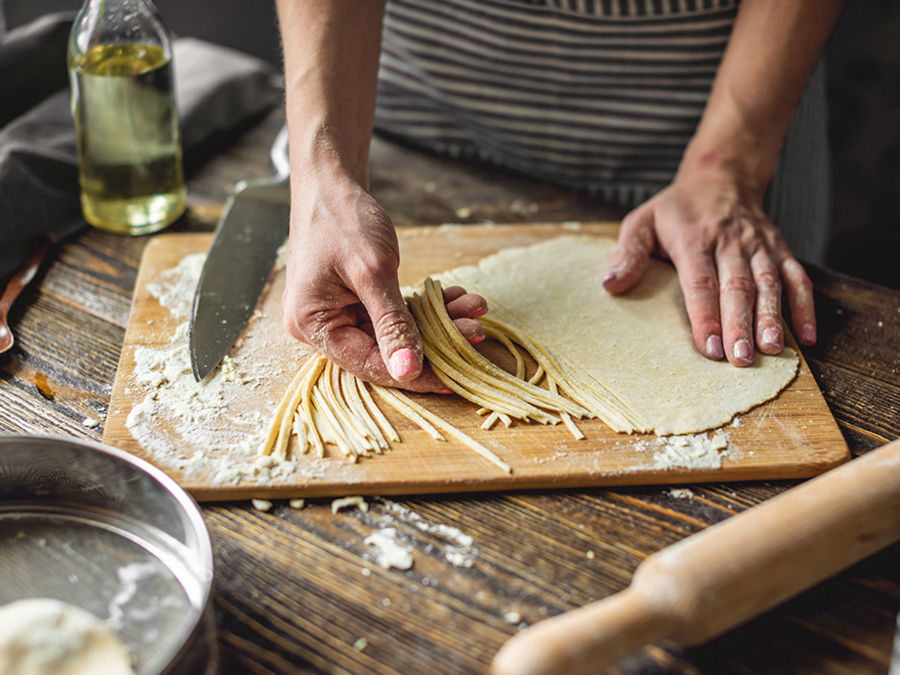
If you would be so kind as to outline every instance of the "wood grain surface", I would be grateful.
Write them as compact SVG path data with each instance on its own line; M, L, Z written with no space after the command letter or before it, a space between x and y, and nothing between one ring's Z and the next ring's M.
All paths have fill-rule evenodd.
M797 481L691 484L689 494L673 493L669 486L601 488L370 500L370 511L331 513L329 499L314 499L299 511L280 501L267 514L253 509L247 501L204 505L217 557L214 596L220 673L483 673L499 645L518 631L515 612L526 625L623 590L639 562L664 547L783 492ZM105 419L122 345L140 257L149 238L126 238L87 229L58 249L10 313L17 344L0 358L0 429L5 433L32 432L100 440L102 428L83 425L85 418ZM704 645L683 650L664 643L648 645L609 672L652 674L737 673L884 674L888 667L895 617L900 604L900 546L895 545L767 614ZM860 455L900 435L900 293L807 265L815 286L820 343L801 349L853 455ZM372 191L398 225L459 221L530 222L619 219L624 213L582 195L472 165L444 161L377 139L372 148ZM208 231L233 181L272 174L266 156L281 120L275 114L190 177L190 213L170 231ZM413 549L414 566L406 572L378 567L364 539L391 522ZM472 537L477 556L469 569L447 561L448 539L397 516L396 503L433 525L453 526ZM463 219L454 213L465 207L472 213Z
M176 431L163 419L156 420L166 437L166 448L181 448L180 454L157 454L139 444L125 424L132 407L154 390L133 383L136 347L165 350L183 317L175 318L148 290L148 286L189 254L205 253L212 241L208 235L170 235L159 236L145 249L102 441L142 456L167 471L200 501L262 497L340 496L347 494L405 494L697 482L808 477L849 459L847 446L802 356L798 375L777 398L739 417L741 427L728 427L725 432L732 446L720 468L660 467L653 461L655 434L617 434L597 419L578 421L586 439L576 442L564 426L521 425L484 431L472 404L456 396L413 395L417 401L491 449L513 467L508 475L456 441L438 442L386 405L383 410L404 440L383 455L351 463L332 448L324 461L313 455L292 453L290 479L277 481L253 476L250 469L238 484L217 479L219 462L210 461L203 469L186 474L174 457L190 457L195 450L190 436L206 433L201 423ZM529 245L574 231L572 226L553 224L479 226L399 227L401 284L412 286L430 274L476 262L503 248ZM223 427L243 413L243 420L258 410L267 421L297 366L297 351L293 341L268 338L283 334L280 304L283 272L276 272L258 307L260 317L247 332L268 336L256 346L250 338L233 355L248 373L259 370L263 361L273 361L277 371L257 384L238 388L216 422ZM581 224L578 233L612 237L618 233L617 224ZM247 435L235 421L236 439Z

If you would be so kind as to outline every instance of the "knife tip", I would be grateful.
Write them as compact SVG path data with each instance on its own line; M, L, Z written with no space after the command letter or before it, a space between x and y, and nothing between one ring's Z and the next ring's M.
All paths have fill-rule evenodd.
M215 367L216 363L210 368L205 366L201 366L198 362L196 354L192 348L191 351L191 368L194 379L199 385L210 373Z

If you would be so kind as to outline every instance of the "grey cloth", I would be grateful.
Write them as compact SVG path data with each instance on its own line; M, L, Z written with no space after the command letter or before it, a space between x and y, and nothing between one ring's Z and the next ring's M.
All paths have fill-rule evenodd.
M788 130L775 174L766 196L767 214L781 231L794 256L808 262L823 265L831 236L830 209L831 205L830 158L827 134L825 71L824 61L820 59L802 95Z
M77 170L77 151L67 82L66 45L73 18L72 13L50 15L0 36L0 289L45 233L60 238L86 225L80 215ZM176 92L186 167L199 163L237 128L279 104L283 98L283 82L277 70L265 62L232 50L187 37L175 40L173 61Z

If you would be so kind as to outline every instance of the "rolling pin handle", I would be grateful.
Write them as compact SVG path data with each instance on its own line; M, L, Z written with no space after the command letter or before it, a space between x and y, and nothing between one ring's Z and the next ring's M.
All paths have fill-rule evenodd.
M614 662L647 644L668 637L677 628L677 619L663 611L651 595L639 589L631 587L603 600L544 621L510 639L497 654L492 664L491 675L577 675L597 672L602 666Z
M682 646L702 643L756 616L895 541L900 538L900 439L652 555L637 568L631 587L615 596L534 625L513 638L499 651L494 663L494 673L506 675L597 672L650 641L667 638Z

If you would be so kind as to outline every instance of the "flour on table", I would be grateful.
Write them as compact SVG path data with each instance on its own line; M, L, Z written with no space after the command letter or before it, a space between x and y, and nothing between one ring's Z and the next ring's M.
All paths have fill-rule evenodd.
M401 544L398 538L398 531L394 528L385 528L374 532L365 539L364 543L371 548L376 563L385 569L396 568L402 570L408 570L413 566L412 549L408 546Z
M408 535L399 533L402 527L411 525L425 536L425 540L415 544L427 554L437 552L448 562L457 567L472 568L480 555L473 538L456 527L435 522L396 502L381 497L372 501L372 507L366 512L357 512L356 517L373 528L373 532L363 540L372 550L376 563L382 566L409 569L412 565L413 542ZM365 567L362 572L366 576L370 575ZM423 579L423 584L428 585L432 581ZM405 565L409 555L409 567Z
M206 257L202 252L186 256L176 267L164 271L155 279L147 285L147 291L156 298L162 306L167 308L175 317L189 317L194 291L201 274ZM185 303L185 298L190 298L190 302Z
M688 435L665 436L659 437L653 441L643 441L645 447L653 450L653 466L657 469L669 470L677 468L698 469L717 469L722 467L722 459L728 455L730 448L728 436L722 429L718 429L713 432Z
M446 560L456 567L471 568L475 563L479 554L473 538L456 527L434 522L422 516L416 512L396 502L385 499L380 500L385 508L387 517L393 520L410 524L425 534L430 535L439 542L437 546ZM387 521L393 526L392 520ZM435 546L428 543L428 547Z
M184 479L207 476L216 484L274 484L280 481L290 483L317 472L317 467L278 462L276 458L260 458L255 451L265 431L265 419L259 410L274 406L280 393L273 384L283 379L286 365L276 359L278 353L294 353L300 361L305 348L284 333L261 325L265 317L257 310L241 338L242 344L225 356L215 371L201 383L194 382L189 353L189 316L194 294L205 260L205 254L191 254L182 259L176 267L163 271L147 285L147 290L177 321L168 342L158 347L137 346L134 351L134 369L128 388L140 397L127 416L126 427L155 464L180 472ZM263 406L244 403L253 396L263 400Z

